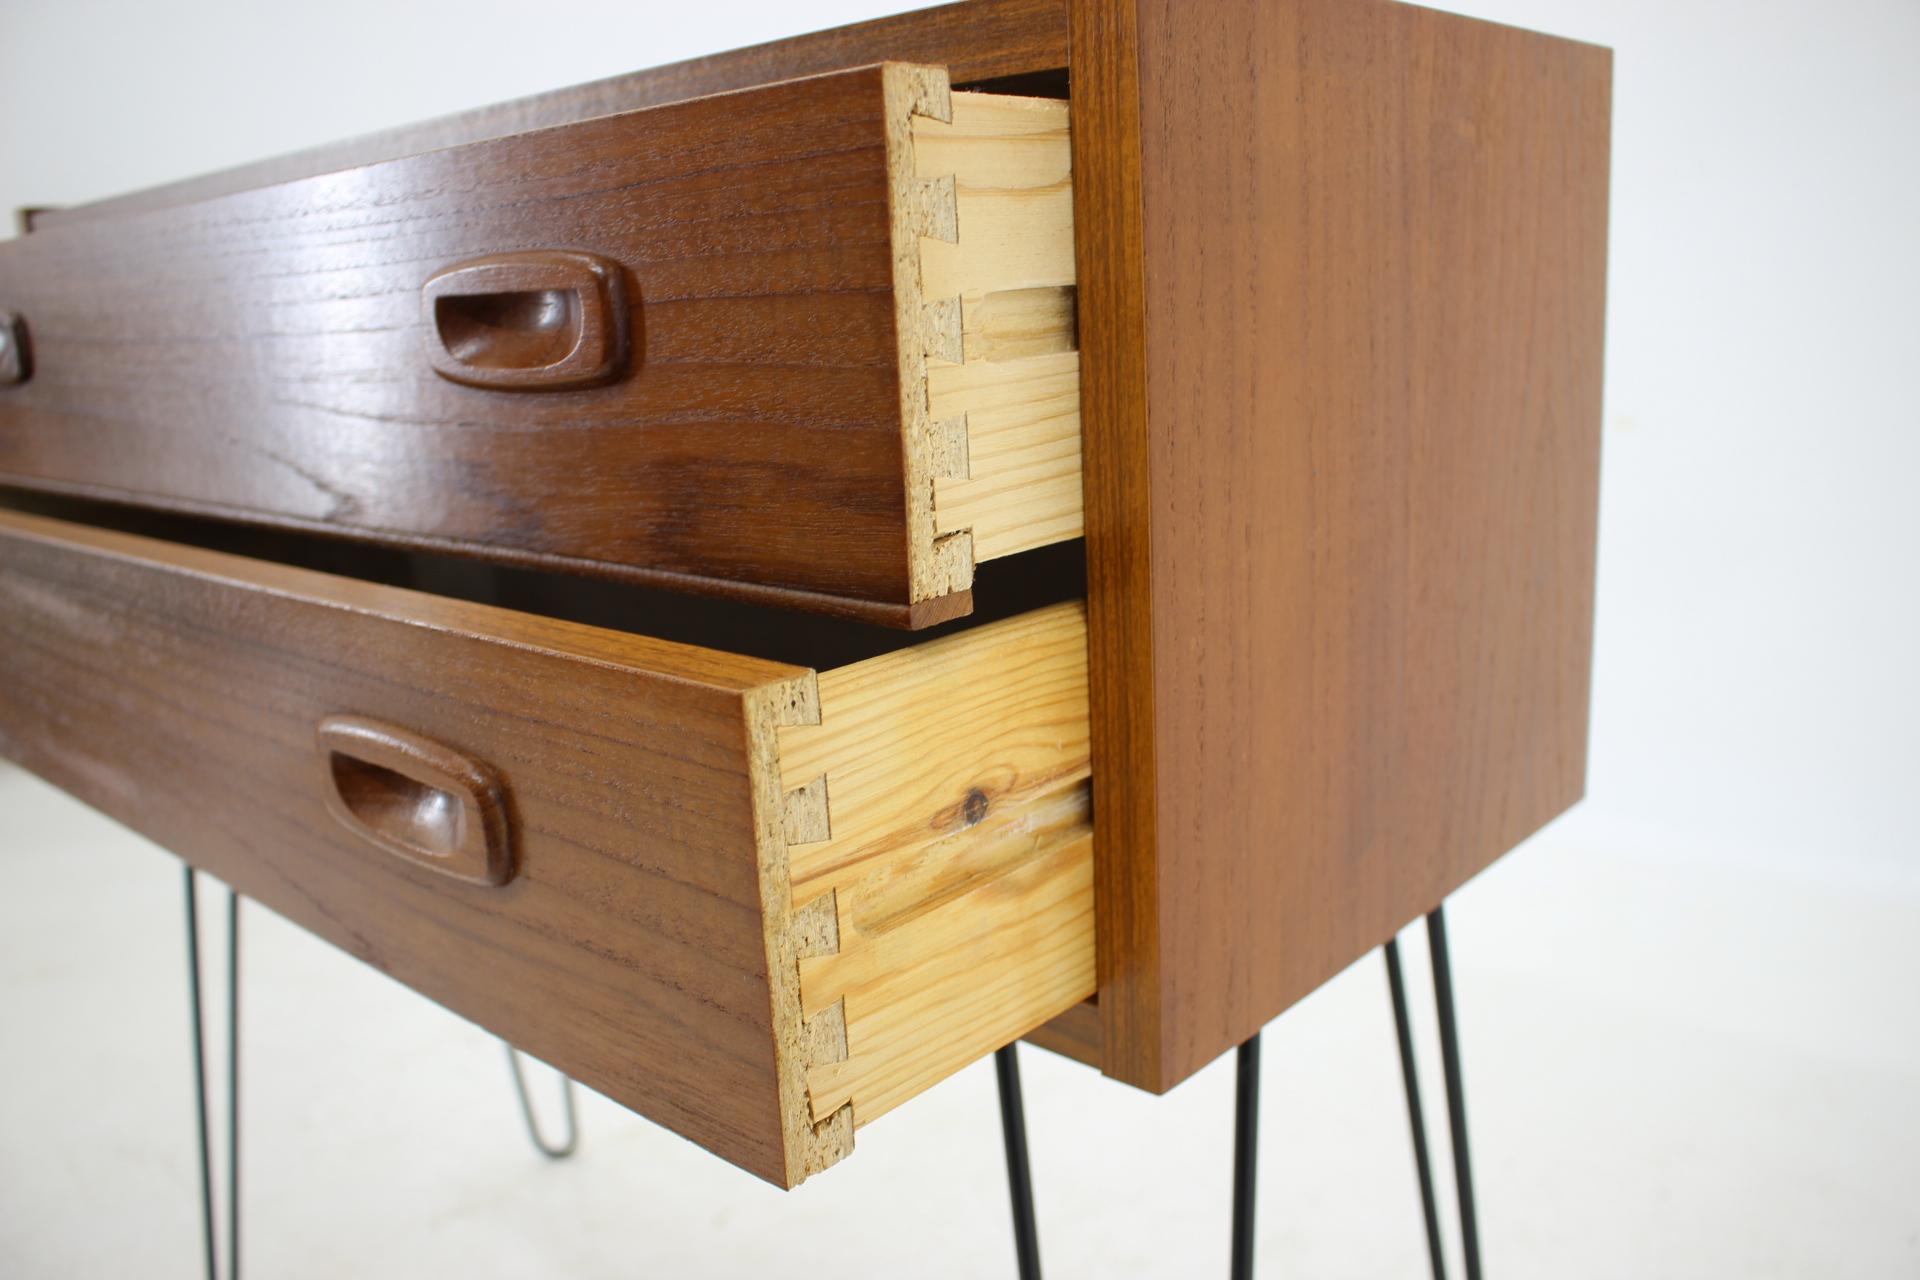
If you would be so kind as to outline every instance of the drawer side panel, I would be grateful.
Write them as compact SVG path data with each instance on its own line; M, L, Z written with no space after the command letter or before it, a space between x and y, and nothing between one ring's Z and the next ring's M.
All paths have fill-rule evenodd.
M788 796L789 881L795 902L832 913L835 939L799 960L804 1015L840 1028L844 1052L814 1058L807 1075L813 1117L821 1123L850 1112L850 1124L862 1127L953 1073L1090 997L1096 987L1085 613L1078 602L1054 606L818 675L818 721L779 729L780 768Z

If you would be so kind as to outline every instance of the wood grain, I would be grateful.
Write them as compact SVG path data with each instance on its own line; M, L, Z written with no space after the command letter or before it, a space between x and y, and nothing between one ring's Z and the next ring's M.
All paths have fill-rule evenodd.
M947 541L964 534L973 561L982 562L1082 535L1081 428L1074 285L1075 271L1069 114L1066 102L1004 95L956 94L951 121L913 120L913 171L922 182L953 183L954 235L921 238L919 292L927 302L926 401L928 420L955 444L936 450L927 485L909 490L931 493L930 537Z
M1088 997L1095 987L1092 840L1083 823L1077 836L1040 843L1020 862L930 910L908 927L898 927L873 937L842 932L842 956L802 966L802 991L811 983L839 993L845 1018L846 1057L813 1065L808 1076L816 1120L825 1121L847 1106L855 1126L864 1126L943 1079Z
M800 962L801 995L809 1018L840 1006L845 1030L845 1058L817 1063L809 1072L813 1117L823 1121L847 1105L858 1127L1089 996L1095 988L1084 609L1077 602L1043 609L818 675L818 721L778 730L781 776L790 798L786 829L793 901L831 905L838 944Z
M1072 36L1102 1022L1106 1072L1164 1090L1255 1030L1577 800L1583 788L1591 643L1606 233L1610 59L1605 50L1377 0L1287 0L1275 4L1076 0Z
M1075 155L1075 212L1081 384L1085 544L1087 548L1089 685L1096 836L1096 931L1102 1072L1146 1088L1172 1087L1159 1047L1170 1015L1172 972L1162 954L1158 816L1163 784L1157 749L1153 647L1155 518L1150 476L1139 62L1136 6L1131 1L1075 0L1071 7L1074 87L1071 102ZM1216 845L1208 853L1216 863L1251 856L1251 851ZM1191 975L1201 982L1215 981L1218 971Z
M819 674L820 723L786 728L779 735L783 786L790 792L823 781L832 828L790 850L795 901L842 888L871 873L875 861L912 853L953 835L1025 823L1027 807L1046 793L1072 787L1088 778L1086 627L1083 605L1072 601Z
M1090 1000L1076 1005L1025 1036L1027 1042L1098 1069L1104 1060L1104 1033L1098 1002Z
M604 1093L767 1179L790 1182L779 1082L746 731L748 695L805 678L801 670L5 512L0 515L0 752L232 884L237 890ZM463 884L368 844L329 816L314 744L316 726L342 712L392 722L487 764L504 788L518 865L502 886Z
M968 0L625 74L296 152L122 196L66 208L32 210L35 228L113 216L195 201L422 153L795 78L838 72L893 59L949 67L955 84L1031 76L1067 66L1067 13L1065 0Z
M1079 535L1078 423L1069 349L1034 372L1009 338L941 384L937 407L959 446L934 441L922 299L985 308L999 293L1072 287L1070 150L1060 102L948 93L944 70L891 64L524 135L97 224L51 229L0 247L0 296L31 316L41 368L31 383L0 396L0 477L17 483L799 605L902 625L927 625L966 611L977 545L991 558ZM953 241L922 271L925 219ZM570 355L548 330L556 314L582 325ZM936 476L956 475L936 532ZM970 477L966 431L976 417L984 436ZM570 283L571 307L543 306L555 285ZM913 113L940 115L914 140Z
M15 483L610 574L714 592L759 587L780 599L902 623L950 615L953 603L911 619L889 221L888 142L882 69L871 68L493 141L92 225L46 228L0 247L0 295L29 318L39 359L35 379L0 396L0 477ZM636 371L612 386L536 393L485 392L445 382L429 366L419 290L442 267L483 254L581 248L616 261L631 275Z
M431 998L760 1176L789 1187L847 1155L854 1130L1092 994L1094 959L1084 615L1078 604L1056 606L822 673L0 510L0 752ZM428 786L473 810L465 833L418 796Z

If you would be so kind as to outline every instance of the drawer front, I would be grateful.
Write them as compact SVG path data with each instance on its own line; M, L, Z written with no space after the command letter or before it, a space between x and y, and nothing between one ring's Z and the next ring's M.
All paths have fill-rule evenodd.
M0 309L19 316L32 365L0 390L0 478L10 483L650 581L916 626L965 612L974 562L1080 533L1079 430L1066 103L949 92L944 71L890 64L587 121L122 217L57 225L0 245Z
M822 673L0 511L0 752L413 988L760 1176L787 1186L847 1154L856 1127L1090 995L1094 990L1084 620L1079 605L1058 606Z

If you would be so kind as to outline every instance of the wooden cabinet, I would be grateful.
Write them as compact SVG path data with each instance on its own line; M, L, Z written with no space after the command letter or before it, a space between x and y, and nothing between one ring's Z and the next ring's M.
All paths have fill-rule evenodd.
M404 981L768 1179L790 1184L846 1153L854 1131L973 1058L1026 1033L1142 1088L1166 1090L1257 1029L1579 799L1584 780L1594 573L1610 108L1608 51L1381 0L975 0L516 102L33 219L31 234L0 247L0 300L24 375L0 387L0 482L13 487L190 515L198 547L16 513L0 516L0 746L10 755ZM538 573L543 604L509 610L236 555L242 523ZM594 592L666 592L616 630L561 620L589 578ZM801 636L829 621L867 636L857 660L803 663ZM694 619L722 603L753 646L702 636Z

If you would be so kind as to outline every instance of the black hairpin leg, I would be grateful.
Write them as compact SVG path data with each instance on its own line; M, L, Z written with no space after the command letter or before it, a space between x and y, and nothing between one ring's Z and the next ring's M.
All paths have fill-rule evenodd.
M1231 1256L1230 1274L1234 1280L1251 1280L1253 1273L1260 1069L1260 1033L1256 1033L1239 1046L1236 1057L1236 1093Z
M1253 1272L1260 1068L1260 1033L1256 1033L1238 1048L1236 1063L1236 1096L1230 1273L1234 1280L1251 1280ZM1031 1176L1015 1045L1008 1045L995 1055L1013 1213L1019 1280L1039 1280L1040 1268Z
M203 1247L207 1280L217 1278L215 1215L213 1201L201 975L200 970L196 871L189 865L184 870L185 911L200 1180ZM239 1001L239 895L229 889L227 912L228 956L227 984L228 990L227 1196L228 1202L227 1265L228 1280L237 1280L240 1273L239 1236Z
M204 1263L208 1280L219 1276L213 1186L197 894L197 871L188 865L183 872L185 915L200 1184L200 1201ZM240 969L239 894L229 888L227 896L227 1185L226 1280L237 1280L240 1275ZM562 1076L566 1138L560 1145L547 1142L537 1126L516 1051L508 1046L509 1062L523 1115L535 1146L546 1156L557 1160L573 1154L579 1141L572 1079Z
M1431 956L1461 1224L1466 1280L1480 1280L1481 1271L1476 1213L1472 1189L1463 1082L1443 908L1438 906L1426 917Z
M1413 1048L1407 1001L1396 938L1385 943L1384 950L1415 1159L1420 1189L1433 1280L1445 1280L1446 1272L1426 1130Z
M1024 1116L1023 1099L1016 1054L1017 1044L1010 1044L996 1051L995 1062L1013 1219L1019 1280L1039 1280L1041 1274L1032 1182Z
M570 1076L561 1075L566 1138L559 1144L551 1143L544 1138L536 1120L520 1062L520 1054L511 1044L505 1046L515 1089L529 1135L534 1145L542 1155L555 1160L567 1158L573 1154L578 1144L578 1132L574 1096L574 1083Z

